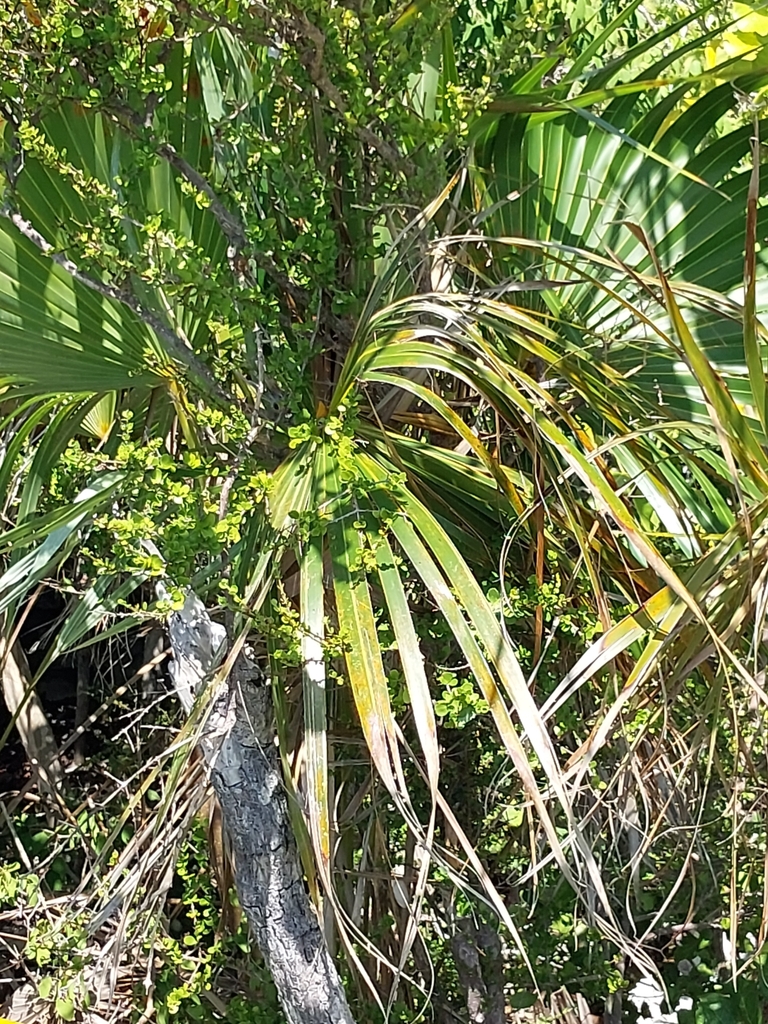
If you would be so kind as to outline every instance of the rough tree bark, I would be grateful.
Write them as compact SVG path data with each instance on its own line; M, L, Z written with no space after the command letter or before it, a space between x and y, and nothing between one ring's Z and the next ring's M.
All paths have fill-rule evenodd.
M239 656L210 711L201 743L202 753L211 770L212 785L221 805L224 824L233 851L238 895L250 926L275 983L288 1024L354 1024L344 991L305 888L299 856L292 831L277 747L270 685L247 651ZM171 669L175 687L187 714L198 692L222 656L226 643L225 628L213 622L198 597L189 593L183 609L169 618L169 634L174 657Z
M469 1019L474 1024L503 1024L506 1019L505 1010L503 964L501 942L497 932L484 923L476 926L472 918L462 918L459 922L451 943L460 984L466 992L466 1000Z

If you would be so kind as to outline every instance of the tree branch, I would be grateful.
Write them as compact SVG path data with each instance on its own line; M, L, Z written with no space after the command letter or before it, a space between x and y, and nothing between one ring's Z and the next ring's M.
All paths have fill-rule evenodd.
M310 42L314 50L312 54L306 54L303 60L312 80L318 89L337 109L344 118L348 115L348 107L338 88L330 79L325 69L323 61L326 39L321 29L310 20L304 11L296 10L292 23L297 32ZM394 172L413 176L414 169L409 161L400 152L397 148L366 126L353 122L354 129L360 140L378 153Z
M227 257L231 268L236 277L241 279L246 274L253 280L251 264L263 272L285 297L290 298L297 310L303 315L311 305L311 295L278 266L270 255L255 251L248 245L245 225L240 216L228 207L206 177L183 157L170 143L161 141L151 136L149 140L158 156L165 160L189 183L208 199L210 212L218 224L228 244ZM124 129L138 138L146 139L147 127L141 117L128 107L112 104L104 110ZM331 314L328 318L329 326L339 338L349 341L352 332L348 324L341 318ZM324 76L333 96L329 96L343 115L345 107L337 88ZM401 167L402 161L398 153L390 147L390 158ZM325 42L322 33L313 26L324 46ZM289 327L290 319L286 317L284 326ZM376 137L379 144L388 145ZM323 59L321 48L319 60Z
M244 225L239 217L228 209L208 180L169 144L170 143L156 143L157 152L195 188L207 197L209 204L209 210L216 220L229 243L230 251L228 255L230 260L241 253L246 245L246 237Z
M208 209L217 222L228 243L227 256L234 273L239 276L243 274L251 261L268 276L284 295L289 296L303 312L310 304L310 297L306 290L295 284L285 272L281 271L272 258L264 253L249 251L244 223L239 216L228 208L206 177L194 167L170 144L153 138L151 142L157 154L164 159L190 184L205 196L209 203ZM122 127L138 135L145 127L139 117L131 109L112 106L109 111Z
M103 296L128 307L163 341L169 354L188 369L205 387L210 394L225 403L230 404L232 399L221 387L209 370L163 321L157 314L143 306L132 293L124 289L120 289L91 277L80 269L72 260L55 250L52 244L26 219L6 205L0 210L0 214L12 222L18 231L43 253L80 283Z
M165 160L190 184L208 199L208 208L218 224L229 244L228 257L231 261L242 252L246 244L245 226L240 217L227 207L206 177L185 159L171 144L151 137L149 141L157 154ZM111 102L105 108L105 112L109 115L125 130L141 141L145 141L148 128L146 120L129 107Z
M323 31L309 19L306 13L293 7L294 14L289 22L298 36L311 43L315 53L305 55L303 61L315 86L337 109L344 118L348 113L348 106L337 86L329 78L323 63L326 40ZM360 140L372 149L376 150L393 171L403 173L409 176L413 173L413 167L394 145L384 139L367 126L354 123L353 127ZM210 24L225 27L237 35L244 35L242 28L225 17L212 15L198 6L194 10L195 14ZM261 14L268 24L275 25L282 34L287 26L265 5L253 2L252 8L260 8ZM274 45L274 40L248 32L246 38L262 46Z

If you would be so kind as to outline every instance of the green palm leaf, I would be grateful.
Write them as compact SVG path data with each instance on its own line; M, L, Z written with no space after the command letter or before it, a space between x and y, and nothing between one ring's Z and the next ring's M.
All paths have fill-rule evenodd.
M53 264L9 223L0 219L0 356L4 374L35 389L37 394L110 390L160 382L157 373L150 369L147 357L152 350L147 330L130 311L100 296L76 281L63 269Z
M487 191L493 233L613 256L624 279L619 291L630 297L625 266L638 275L654 271L652 259L641 237L646 237L671 283L728 295L738 294L743 275L743 234L733 231L733 223L744 223L751 171L733 174L733 169L750 156L751 129L745 125L713 138L711 129L733 109L733 88L727 83L684 107L680 106L691 86L682 86L647 107L647 91L614 99L597 119L573 108L546 115L501 114L478 154L489 183ZM533 305L546 309L565 336L599 351L619 373L632 374L635 386L658 392L663 401L682 414L706 417L694 374L629 317L629 310L606 290L587 280L561 292L542 292ZM695 304L688 312L689 325L698 345L732 387L735 401L752 408L747 380L743 339L739 323L730 316ZM549 251L496 252L495 275L503 266L508 277L563 278L565 269L554 248ZM766 280L764 259L756 254L754 280ZM754 210L756 230L764 231L765 210ZM601 276L606 284L619 278L610 272ZM757 80L743 83L745 88L756 87ZM626 226L636 225L642 236Z

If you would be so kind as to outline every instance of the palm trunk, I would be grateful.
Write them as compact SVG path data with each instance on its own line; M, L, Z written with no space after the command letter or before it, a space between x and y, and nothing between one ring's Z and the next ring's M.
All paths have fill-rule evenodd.
M211 780L222 809L223 820L234 856L236 886L241 905L274 981L288 1024L353 1024L345 993L306 891L300 861L292 831L275 735L271 689L261 670L246 655L240 655L208 718L200 747L211 770ZM176 689L188 713L194 697L214 667L226 638L223 628L213 623L199 600L190 593L182 611L171 616L169 629L174 658L172 672Z

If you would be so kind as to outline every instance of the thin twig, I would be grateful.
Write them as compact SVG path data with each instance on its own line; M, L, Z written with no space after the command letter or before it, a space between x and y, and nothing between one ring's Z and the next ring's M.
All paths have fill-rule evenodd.
M216 220L229 243L232 257L242 252L246 244L246 236L244 226L240 218L228 209L208 180L195 168L168 142L156 144L156 151L162 157L184 177L192 186L205 195L209 203L208 208Z
M289 22L297 35L311 44L314 52L305 54L303 61L315 86L336 108L342 117L346 117L349 108L340 91L327 74L323 63L326 39L321 29L309 19L306 13L293 7L294 15ZM411 176L414 170L410 162L400 152L396 146L383 138L367 126L353 123L353 128L361 141L377 152L393 171ZM244 33L242 27L221 16L214 16L197 7L194 13L210 24L225 27L234 34L245 35L247 40L266 47L275 45L275 41L260 34L256 35L251 31ZM266 5L253 3L252 8L259 7L265 20L279 29L276 36L285 35L286 26Z
M132 293L93 278L84 272L70 259L54 249L53 245L25 218L6 205L0 213L13 223L16 228L45 255L80 283L103 296L128 307L163 340L171 356L187 367L195 377L205 384L208 391L221 401L228 403L232 400L213 377L209 369L181 341L154 312L145 308Z
M220 494L218 521L220 522L226 517L231 492L241 467L247 456L263 425L260 419L249 431L243 443L241 451L233 463L229 473L223 482Z
M305 55L303 62L317 88L337 109L343 118L348 115L348 106L337 86L329 78L323 62L326 39L321 29L310 20L304 11L296 11L292 23L294 27L313 47L313 53ZM388 142L367 126L353 123L353 127L360 140L371 148L376 150L393 171L410 176L414 174L414 168L395 146Z
M310 296L306 290L292 281L288 274L279 268L272 257L265 253L256 252L249 248L244 221L228 207L205 176L188 162L170 143L149 139L157 155L168 162L184 179L207 198L209 211L216 221L228 243L227 258L236 277L241 278L247 273L251 276L250 264L261 270L278 288L283 295L288 296L302 312L310 305ZM108 111L124 129L146 141L146 128L141 118L128 108L112 106Z

